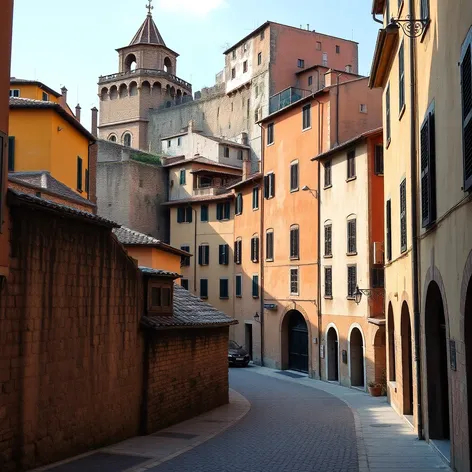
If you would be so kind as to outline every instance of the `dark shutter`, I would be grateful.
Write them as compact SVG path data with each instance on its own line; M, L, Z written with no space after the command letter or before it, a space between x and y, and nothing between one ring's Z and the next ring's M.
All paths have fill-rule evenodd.
M206 279L200 279L200 297L203 298L207 298L208 296L208 280Z
M226 244L224 246L224 264L227 265L229 264L229 246L230 245Z
M252 207L253 209L257 209L259 205L259 189L258 187L254 187L253 190L253 198Z
M391 223L391 200L386 201L386 244L387 260L390 261L392 257L392 235L391 230L392 232Z
M228 280L226 279L220 279L220 298L228 298Z
M357 273L356 266L348 266L348 297L350 298L354 298L356 290L357 284Z
M269 175L265 175L263 180L264 188L264 198L267 199L269 198Z
M472 188L472 42L469 37L469 41L465 49L462 54L461 63L461 85L462 107L463 146L464 183L464 191L470 191Z
M401 252L405 252L407 249L407 225L406 202L406 180L403 180L400 185L400 219L401 241Z
M208 206L206 205L201 205L201 221L204 222L208 222Z
M85 171L85 189L86 193L89 193L89 171L87 168Z
M332 185L331 178L331 160L328 160L324 165L325 175L324 180L324 186L327 187L331 186Z
M382 268L373 268L372 271L372 287L375 288L383 288L384 286L384 269Z
M219 245L219 264L222 265L224 264L224 251L225 245Z
M259 237L255 238L255 262L258 262L259 260Z
M355 150L352 150L347 153L347 178L349 179L355 177L356 173L355 164Z
M354 219L349 221L348 222L348 254L352 254L356 252L356 220Z
M230 208L231 210L230 202L225 202L224 205L224 212L223 219L230 219Z
M217 220L221 221L223 218L223 205L222 203L218 203L217 206Z
M205 265L207 265L209 264L209 260L210 250L208 245L202 247L204 247L204 255Z
M259 297L259 277L258 275L254 275L252 279L252 296L256 298Z
M273 173L271 174L269 174L269 182L270 192L269 196L272 197L276 196L275 195L275 174Z
M404 68L404 44L402 41L402 43L399 50L399 111L401 112L402 109L405 104L405 91Z
M379 175L383 175L384 171L383 147L383 145L376 145L375 148L374 166L374 170L375 174Z
M429 111L423 124L420 135L421 145L421 190L422 212L422 226L427 227L436 220L436 190L435 167L435 118L434 111Z
M187 207L185 208L186 214L185 222L190 223L192 222L193 212L191 207Z
M297 228L291 228L290 233L290 257L293 259L298 259L299 257L299 229Z
M11 136L8 139L8 171L12 173L15 169L15 137Z
M238 275L236 277L236 286L235 288L237 298L242 296L242 276Z
M77 158L77 190L82 190L82 186L83 178L82 174L83 172L83 168L82 164L83 164L82 158L78 157Z
M183 211L184 209L182 207L178 207L177 210L177 223L182 223L183 221L183 216L184 218Z
M198 251L198 261L199 265L203 265L203 246L199 246Z
M299 185L298 182L298 163L296 163L291 165L290 170L290 190L297 190Z
M271 260L273 260L273 237L274 233L272 231L266 233L266 259Z

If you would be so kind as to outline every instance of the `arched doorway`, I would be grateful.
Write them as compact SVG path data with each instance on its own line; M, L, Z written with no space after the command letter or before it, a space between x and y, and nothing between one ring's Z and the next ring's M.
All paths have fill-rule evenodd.
M449 420L448 364L447 357L447 341L444 308L441 294L438 285L434 281L429 284L426 297L425 318L426 352L427 370L429 439L450 439Z
M375 381L383 383L385 379L386 359L386 335L384 326L379 326L375 334L374 339L374 357Z
M285 315L288 319L288 365L289 369L305 372L308 372L308 330L306 322L304 318L300 312L296 310L292 310Z
M402 357L402 372L403 414L408 416L413 414L413 389L412 366L412 345L411 324L410 315L407 303L403 302L401 314L401 335Z
M469 448L470 463L472 464L472 385L472 277L468 284L466 295L464 311L464 336L465 346L466 368L467 393L468 411Z
M333 326L329 328L327 335L327 381L339 381L339 349L338 336L336 331Z
M349 343L350 353L350 376L351 386L365 388L364 379L364 346L363 337L361 332L359 328L355 327L351 331Z
M396 363L395 359L396 355L395 343L395 339L394 318L392 304L389 302L388 311L387 327L388 331L388 365L389 369L388 380L391 381L396 381Z

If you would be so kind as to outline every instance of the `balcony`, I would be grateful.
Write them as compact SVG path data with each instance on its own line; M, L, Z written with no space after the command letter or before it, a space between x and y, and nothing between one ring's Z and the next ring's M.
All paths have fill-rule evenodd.
M223 194L227 192L228 190L224 187L203 187L201 188L197 188L193 189L193 195L194 197L207 196L214 196Z
M308 90L290 87L273 96L269 100L269 114L274 113L312 94L312 92Z
M164 78L177 84L190 91L192 90L191 84L164 70L150 69L136 69L133 71L116 73L99 77L99 85L105 84L112 81L115 81L120 78L126 80L139 76L145 76L159 78Z

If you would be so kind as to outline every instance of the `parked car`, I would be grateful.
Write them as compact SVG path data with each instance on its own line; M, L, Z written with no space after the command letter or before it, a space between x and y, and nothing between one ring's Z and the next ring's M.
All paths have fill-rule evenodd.
M239 345L234 341L230 340L228 347L228 361L230 366L238 366L236 365L247 367L250 361L250 357L247 351L243 347Z

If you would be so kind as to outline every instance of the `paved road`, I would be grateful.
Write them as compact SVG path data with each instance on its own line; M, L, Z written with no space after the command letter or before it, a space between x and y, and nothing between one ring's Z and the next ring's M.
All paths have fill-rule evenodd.
M192 450L149 470L156 472L333 472L357 472L358 468L355 430L352 412L345 403L323 391L284 381L282 375L280 380L255 374L248 369L230 369L230 386L246 397L251 403L251 410L239 423L215 438Z

